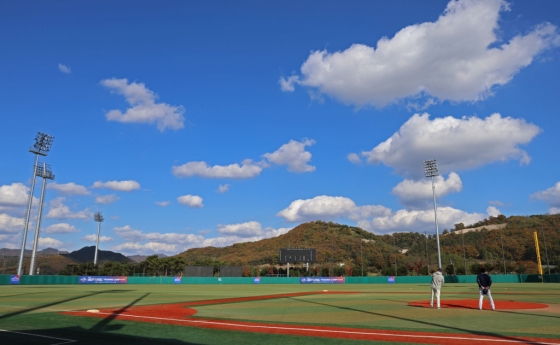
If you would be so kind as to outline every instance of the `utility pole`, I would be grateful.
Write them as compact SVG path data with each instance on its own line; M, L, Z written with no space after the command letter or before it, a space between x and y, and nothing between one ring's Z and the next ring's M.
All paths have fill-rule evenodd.
M550 275L550 268L548 256L546 242L544 231L544 229L542 223L541 224L541 230L543 237L544 244L545 248L545 252L547 263L548 274Z

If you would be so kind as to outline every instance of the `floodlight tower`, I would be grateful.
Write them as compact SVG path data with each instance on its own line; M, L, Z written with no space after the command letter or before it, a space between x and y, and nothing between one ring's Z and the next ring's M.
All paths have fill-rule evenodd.
M31 209L34 190L35 180L37 173L39 155L46 156L50 150L54 137L50 135L40 132L38 132L35 138L35 143L32 148L28 151L35 154L35 162L31 182L30 190L28 198L28 204L26 212L26 218L24 224L21 249L17 273L18 275L22 275L22 270L25 248L28 230Z
M436 234L437 245L438 255L438 268L442 268L441 257L440 246L439 235L438 224L437 211L437 207L435 193L434 177L439 175L437 164L435 159L429 160L424 161L424 169L426 177L431 177L432 182L433 198L435 218Z
M54 175L49 164L43 163L42 166L36 167L37 175L38 176L43 178L42 188L37 220L32 253L31 262L30 264L29 275L34 275L34 270L36 257L36 253L39 239L39 235L41 223L42 214L44 199L46 183L47 179L54 180Z
M100 228L101 222L105 221L104 220L103 215L102 217L101 212L98 212L94 214L94 221L98 223L98 231L97 235L95 252L94 259L94 265L96 265L97 264L98 250L100 234Z

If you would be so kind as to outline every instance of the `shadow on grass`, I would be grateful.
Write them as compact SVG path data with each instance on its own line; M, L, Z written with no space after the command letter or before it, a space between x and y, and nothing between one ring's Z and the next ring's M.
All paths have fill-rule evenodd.
M43 345L56 343L57 344L87 344L120 345L124 344L145 345L163 344L180 345L199 345L200 343L187 342L175 339L168 339L157 337L136 336L92 331L79 326L71 327L46 329L24 330L0 332L3 343L16 344Z
M104 318L98 323L93 327L92 326L91 330L97 332L104 330L117 330L121 328L119 327L107 327L109 323L113 321L117 316L127 311L127 309L131 307L148 296L151 293L147 293L142 296L138 298L122 308L110 314L108 317ZM121 326L119 325L114 325L117 326Z
M404 321L435 327L442 328L454 331L457 331L469 334L478 335L491 336L506 340L510 340L523 343L528 341L523 339L511 336L508 336L496 333L488 332L484 332L474 331L457 327L448 326L436 323L414 319L396 316L357 309L341 306L327 304L313 301L305 300L289 297L290 299L302 302L324 306L345 310L357 312L366 314L378 316Z
M82 295L61 300L41 305L33 307L2 315L0 315L0 320L5 319L34 311L58 305L64 303L101 294L122 292L128 290L108 290L106 291L93 292L91 293Z

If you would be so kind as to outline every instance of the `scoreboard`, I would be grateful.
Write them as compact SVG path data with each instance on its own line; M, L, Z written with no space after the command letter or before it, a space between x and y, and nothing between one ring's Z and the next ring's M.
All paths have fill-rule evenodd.
M297 263L316 262L316 248L281 248L279 256L280 258L279 263Z

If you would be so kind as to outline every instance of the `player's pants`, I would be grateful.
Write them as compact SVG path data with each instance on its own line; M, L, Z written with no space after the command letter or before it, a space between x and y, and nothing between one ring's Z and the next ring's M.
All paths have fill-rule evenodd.
M495 310L495 306L491 293L490 289L489 288L486 296L489 298L492 310ZM479 288L480 297L479 298L479 309L482 309L484 295L482 291L482 288Z
M432 288L431 300L430 304L433 308L434 302L434 295L435 295L437 303L437 307L440 308L440 290L438 289Z

